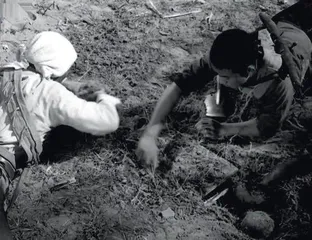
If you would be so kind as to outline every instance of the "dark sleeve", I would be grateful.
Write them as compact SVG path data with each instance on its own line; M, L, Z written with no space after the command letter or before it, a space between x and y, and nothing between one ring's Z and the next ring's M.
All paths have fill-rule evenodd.
M280 80L278 79L274 80L264 95L260 100L259 112L257 119L257 126L261 136L266 138L274 136L275 134L280 128L283 122L288 115L291 106L293 102L293 98L294 92L292 84L289 78L284 79L286 80Z
M212 69L210 65L209 58L209 52L206 56L198 60L194 61L190 67L182 72L183 73L177 73L173 74L169 77L172 81L176 83L179 88L181 89L183 94L188 94L194 91L200 90L217 75Z

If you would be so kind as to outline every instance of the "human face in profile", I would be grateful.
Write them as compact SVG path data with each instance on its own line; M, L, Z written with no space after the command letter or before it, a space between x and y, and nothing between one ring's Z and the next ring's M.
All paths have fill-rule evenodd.
M213 69L218 75L219 80L220 84L233 89L238 89L247 81L248 77L240 75L239 73L234 73L232 70L228 69L219 69L213 66Z

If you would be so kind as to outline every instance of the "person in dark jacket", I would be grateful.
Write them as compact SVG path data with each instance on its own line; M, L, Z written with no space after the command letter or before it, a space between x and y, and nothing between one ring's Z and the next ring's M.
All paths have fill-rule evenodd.
M146 165L155 169L158 165L158 150L156 142L158 136L162 128L162 123L181 97L195 91L206 88L207 84L217 78L222 86L249 93L258 103L257 115L255 118L240 122L233 123L212 121L210 117L203 117L196 126L199 130L211 138L218 139L222 137L228 137L236 135L254 138L256 137L267 138L272 137L279 129L289 114L290 107L293 103L295 91L291 81L289 77L283 80L277 75L278 70L282 67L282 61L281 56L272 50L263 47L257 36L238 29L231 29L225 31L218 35L212 45L210 50L207 54L181 73L172 75L173 82L165 91L158 102L149 123L139 141L137 151L137 155ZM282 38L291 49L293 55L297 60L296 70L300 72L301 81L303 81L310 65L312 45L310 40L306 33L293 24L285 21L281 21L276 24L282 33Z

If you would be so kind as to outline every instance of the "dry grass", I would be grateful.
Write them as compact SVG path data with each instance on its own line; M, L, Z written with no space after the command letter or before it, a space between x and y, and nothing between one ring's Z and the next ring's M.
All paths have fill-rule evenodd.
M203 110L201 94L191 96L182 100L169 116L164 133L159 140L161 166L154 179L144 170L139 168L134 152L138 139L151 114L156 101L169 83L167 76L172 72L180 70L191 61L206 52L215 35L207 29L205 18L213 10L216 16L212 24L212 30L240 26L250 30L252 24L258 24L254 11L259 5L259 1L225 4L212 1L204 5L190 1L154 1L159 10L172 12L192 9L197 6L203 9L202 13L177 19L163 20L145 8L145 1L86 1L97 7L108 6L113 10L96 18L86 6L75 9L84 13L83 17L68 23L62 30L72 42L77 50L79 58L73 69L71 78L79 77L80 81L93 81L104 85L107 92L120 97L124 106L120 109L121 125L117 132L102 138L96 138L62 127L53 132L43 155L45 164L32 168L32 172L16 204L9 214L10 222L16 239L182 239L232 239L250 239L235 227L239 227L239 215L228 202L205 208L201 199L205 189L213 179L208 176L211 172L210 166L219 155L243 171L238 181L250 181L251 186L289 153L284 150L296 150L294 146L287 141L272 152L254 149L239 139L213 144L203 140L194 127ZM309 232L308 221L311 211L302 208L299 197L301 188L309 186L310 177L293 180L283 184L275 191L281 195L279 202L274 202L270 212L279 224L274 239L296 239L290 237ZM200 157L193 159L190 153L195 147L213 152L206 162L200 164ZM76 182L58 191L50 192L49 189L53 184L75 177ZM166 221L159 216L159 212L167 207L172 208L175 214L176 221ZM267 7L272 14L277 8L275 4L262 0L260 3ZM187 168L184 172L177 169L178 164ZM184 166L183 158L191 164ZM303 226L305 230L301 232L299 226ZM179 162L177 156L182 157Z

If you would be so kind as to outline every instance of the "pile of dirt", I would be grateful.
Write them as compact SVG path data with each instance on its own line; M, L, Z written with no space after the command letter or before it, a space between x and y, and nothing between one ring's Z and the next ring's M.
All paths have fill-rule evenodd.
M191 143L190 146L184 147L186 148L181 148L179 152L177 152L176 156L171 173L176 177L179 182L184 185L189 184L193 184L195 189L205 194L208 189L213 185L217 185L221 181L237 172L238 170L236 167L225 159L220 157L197 143Z

